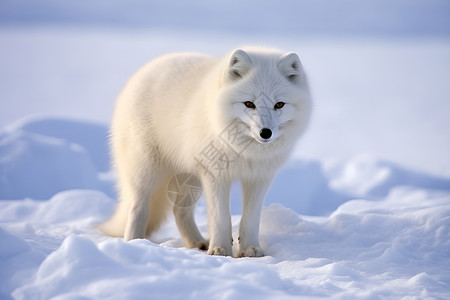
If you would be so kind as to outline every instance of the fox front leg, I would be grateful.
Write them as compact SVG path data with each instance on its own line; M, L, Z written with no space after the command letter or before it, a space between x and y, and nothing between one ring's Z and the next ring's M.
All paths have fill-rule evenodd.
M239 244L238 257L260 257L264 255L259 243L259 229L261 212L265 196L271 184L272 178L268 179L250 180L246 179L241 181L242 185L243 199L243 212L239 230Z
M208 254L213 255L232 256L232 232L230 208L230 188L231 184L220 180L215 180L206 176L202 181L206 200L209 225L209 232L210 238Z

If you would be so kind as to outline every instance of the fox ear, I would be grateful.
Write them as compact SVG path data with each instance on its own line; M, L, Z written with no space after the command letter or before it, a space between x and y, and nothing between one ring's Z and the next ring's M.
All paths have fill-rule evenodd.
M300 60L296 53L288 53L282 57L279 63L279 68L281 73L290 81L296 83L298 82L302 74L302 69Z
M251 62L250 58L246 52L242 50L238 49L233 52L230 58L229 62L228 77L233 80L236 80L242 78L249 71L251 66Z

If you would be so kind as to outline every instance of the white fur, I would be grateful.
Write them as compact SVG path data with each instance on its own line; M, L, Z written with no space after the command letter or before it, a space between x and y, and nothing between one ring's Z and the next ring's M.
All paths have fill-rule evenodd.
M258 239L260 215L265 195L276 172L288 157L298 138L304 132L309 119L311 107L308 86L301 64L296 54L285 54L278 51L256 48L244 48L219 59L199 54L184 53L167 55L151 61L132 77L118 99L112 126L112 152L118 175L120 202L114 216L98 227L105 233L114 236L124 236L125 240L145 237L158 228L171 206L167 193L170 180L177 174L190 173L200 179L207 202L209 225L209 254L220 255L232 255L232 240L229 198L231 183L236 180L241 181L243 193L243 213L239 233L239 256L263 256ZM194 207L183 207L175 205L173 209L178 227L187 247L208 248L208 241L203 239L194 222ZM207 168L199 162L203 151L212 145L219 149L229 160L224 170L219 171ZM226 128L239 119L246 128L241 134L245 147L227 144ZM264 140L259 134L263 127L272 130L272 136ZM277 102L286 102L283 108L275 110L272 105ZM253 101L256 109L246 108L244 101Z

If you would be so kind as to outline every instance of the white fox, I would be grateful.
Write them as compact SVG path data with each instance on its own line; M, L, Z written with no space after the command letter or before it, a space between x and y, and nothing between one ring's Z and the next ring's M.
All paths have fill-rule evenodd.
M117 171L120 202L114 215L98 228L110 236L122 236L127 240L146 237L159 227L171 207L186 247L205 249L212 255L232 255L232 230L229 199L231 182L239 180L242 186L243 209L239 232L238 257L264 256L258 238L260 217L265 195L277 171L287 159L298 138L305 130L310 118L311 103L308 85L300 60L296 54L258 48L237 49L223 58L217 59L205 55L185 53L165 55L150 62L132 77L118 98L112 125L112 154ZM200 195L200 185L205 195L208 215L209 241L203 238L194 221L195 203ZM188 188L196 188L195 192L188 193Z

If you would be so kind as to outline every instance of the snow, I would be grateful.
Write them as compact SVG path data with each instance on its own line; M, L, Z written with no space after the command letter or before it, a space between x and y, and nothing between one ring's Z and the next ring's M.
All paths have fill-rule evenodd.
M271 204L263 210L261 225L261 244L267 256L260 259L213 257L199 251L179 247L181 240L173 222L169 222L159 233L160 245L146 240L137 240L127 243L117 238L107 238L89 228L111 213L115 201L98 191L74 190L60 192L46 202L31 200L0 202L0 217L2 221L1 240L2 273L27 275L28 280L13 278L1 285L3 294L14 289L12 296L17 299L100 299L139 299L149 295L156 298L190 299L203 298L235 299L244 297L269 299L275 297L286 299L292 298L329 297L340 299L389 297L394 299L409 296L445 298L449 291L450 227L450 194L448 190L424 189L411 186L396 186L384 198L377 200L353 200L345 202L329 216L317 217L303 216L280 204ZM196 217L202 231L206 233L205 203L201 202ZM239 222L233 217L233 232L236 240Z
M0 133L0 170L1 182L0 199L21 199L27 197L46 200L59 191L76 188L89 189L99 189L112 196L112 185L106 181L102 180L101 172L105 173L109 170L108 161L107 138L107 127L94 124L87 124L55 119L20 120Z
M117 0L107 2L53 1L5 0L0 5L0 41L0 81L0 299L316 299L447 299L450 294L450 130L450 43L449 2L444 0L420 1L285 1L282 6L266 1L230 1L213 5L197 0L177 11L172 0L163 3L135 0L129 6ZM260 241L266 256L262 258L213 257L197 250L184 248L172 216L150 240L125 241L105 236L92 228L110 215L115 207L114 174L109 168L108 129L115 97L128 77L147 60L164 53L176 51L196 51L219 55L241 44L262 44L298 52L309 76L315 103L313 122L289 162L277 176L267 196L261 218ZM234 186L231 195L233 238L237 241L241 207L239 186ZM206 202L202 198L197 205L196 218L200 231L207 236Z

